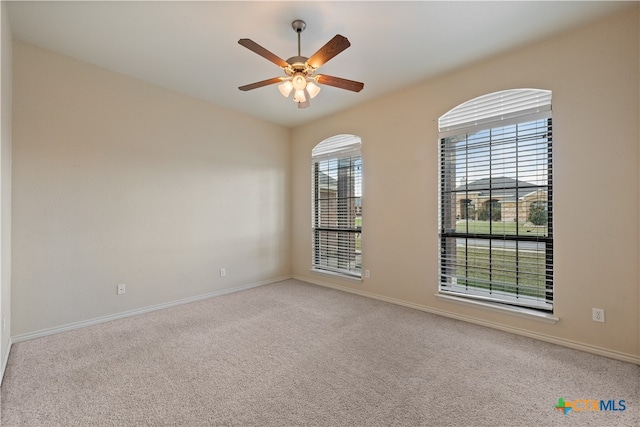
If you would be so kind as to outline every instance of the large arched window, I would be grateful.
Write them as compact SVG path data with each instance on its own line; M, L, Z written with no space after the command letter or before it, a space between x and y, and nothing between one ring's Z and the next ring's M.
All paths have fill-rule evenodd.
M326 271L350 276L361 277L361 236L362 214L361 192L362 180L362 161L360 151L361 139L353 135L338 135L320 142L312 151L313 195L313 246L312 267L316 270Z
M488 94L464 103L439 118L440 144L439 193L440 293L550 311L553 307L552 123L550 91L530 89L517 89ZM468 211L472 201L476 209Z

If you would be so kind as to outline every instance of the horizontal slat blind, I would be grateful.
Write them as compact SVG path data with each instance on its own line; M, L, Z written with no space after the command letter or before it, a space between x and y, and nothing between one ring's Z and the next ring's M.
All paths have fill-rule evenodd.
M360 277L361 265L361 230L362 212L361 197L362 175L362 160L359 152L360 142L359 138L342 135L324 141L313 150L313 200L314 206L313 229L313 268L325 270L347 275Z
M361 140L359 137L352 135L344 134L342 135L337 135L325 140L313 148L312 153L312 157L314 161L323 160L356 154L360 153Z
M547 118L530 120L525 117L521 123L499 126L440 138L440 292L551 311L553 307L553 243L552 122L549 110Z
M551 91L531 89L516 89L493 93L476 98L462 104L440 117L439 122L439 129L441 133L468 128L474 126L488 126L489 124L507 120L551 110Z

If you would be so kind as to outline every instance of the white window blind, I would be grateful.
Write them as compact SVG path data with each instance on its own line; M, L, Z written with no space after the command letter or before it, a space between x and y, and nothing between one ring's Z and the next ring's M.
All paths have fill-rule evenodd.
M354 135L343 134L334 136L323 141L317 145L312 150L312 157L314 161L332 158L337 158L352 154L360 154L361 139Z
M361 196L362 174L362 160L360 154L360 138L352 135L339 135L321 142L312 150L313 196L313 245L312 268L352 276L361 277L361 231L362 213Z
M454 108L439 118L439 130L441 134L448 133L458 130L477 126L486 128L490 124L494 126L503 121L502 125L510 124L522 117L543 113L551 110L551 91L534 89L514 89L488 94L466 102Z
M551 93L543 90L537 97L528 89L487 95L465 103L449 112L446 116L467 118L447 121L440 139L439 237L440 245L440 292L444 293L549 311L553 310L553 210ZM509 108L496 115L498 99ZM451 133L451 127L460 126L467 124ZM541 105L540 99L546 99L547 106ZM477 114L470 114L470 104ZM509 117L509 123L505 123L504 117Z

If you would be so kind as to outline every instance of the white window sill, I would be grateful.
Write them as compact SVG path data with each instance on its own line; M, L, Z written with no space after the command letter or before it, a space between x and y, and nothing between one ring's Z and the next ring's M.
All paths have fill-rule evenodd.
M361 283L362 281L362 277L355 276L336 272L327 270L312 268L310 270L311 272L338 278L343 279L349 280L355 282Z
M529 319L554 324L561 320L551 314L541 312L534 310L521 307L510 306L494 303L470 299L451 295L441 294L438 293L434 295L439 299L448 302L486 309L497 312L509 314Z

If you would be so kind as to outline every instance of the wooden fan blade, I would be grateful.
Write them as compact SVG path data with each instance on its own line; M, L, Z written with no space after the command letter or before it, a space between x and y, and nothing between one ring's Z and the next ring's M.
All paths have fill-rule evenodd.
M351 45L347 38L341 35L336 35L328 42L308 59L307 63L316 69L343 51Z
M337 77L326 75L319 75L315 77L315 78L318 83L327 85L356 92L358 92L362 90L364 86L364 83Z
M288 63L281 58L271 52L250 39L241 39L237 42L243 46L257 54L272 62L280 67L287 67Z
M273 78L250 84L239 87L240 90L245 91L253 90L254 89L269 85L282 82L282 78L278 77L274 77L276 78Z

